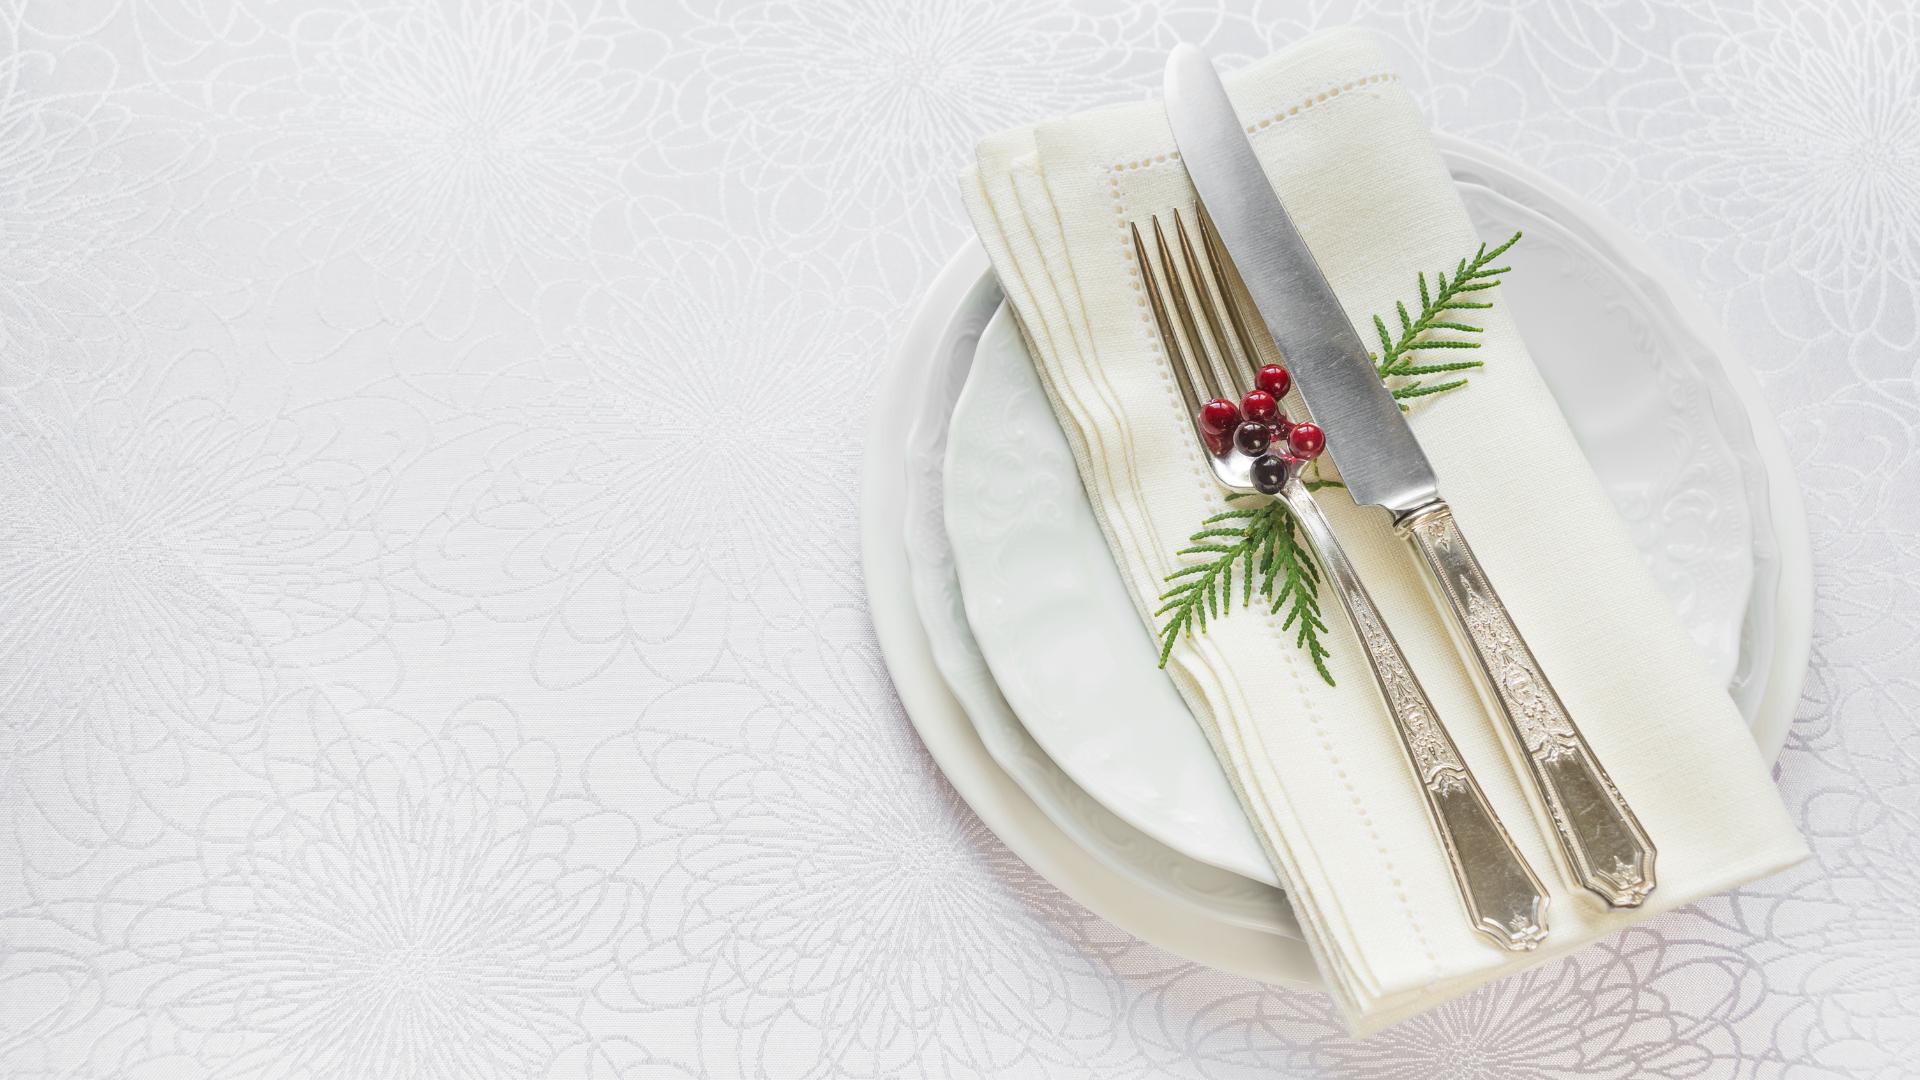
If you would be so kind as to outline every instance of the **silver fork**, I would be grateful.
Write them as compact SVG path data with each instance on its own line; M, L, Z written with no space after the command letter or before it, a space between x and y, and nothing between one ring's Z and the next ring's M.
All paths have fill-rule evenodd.
M1211 447L1200 419L1203 403L1216 397L1237 400L1252 386L1261 358L1242 312L1238 279L1202 210L1199 219L1200 244L1196 245L1179 210L1172 211L1172 244L1159 216L1151 218L1152 254L1137 224L1130 226L1136 256L1168 360L1206 458L1220 484L1231 492L1272 494L1284 501L1301 528L1359 639L1406 756L1420 784L1431 823L1442 844L1473 927L1508 950L1529 952L1545 940L1549 897L1493 811L1301 477L1298 459L1263 460L1229 443L1222 452Z

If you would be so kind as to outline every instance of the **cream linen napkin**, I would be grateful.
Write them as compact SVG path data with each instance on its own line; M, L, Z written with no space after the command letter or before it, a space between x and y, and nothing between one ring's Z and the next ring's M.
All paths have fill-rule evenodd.
M1381 513L1326 491L1319 498L1492 802L1552 894L1549 944L1530 956L1505 953L1470 930L1451 877L1353 636L1327 596L1336 689L1323 685L1274 620L1257 608L1239 610L1174 651L1169 671L1212 742L1288 889L1330 989L1356 1033L1366 1033L1654 914L1782 869L1807 855L1738 713L1697 656L1579 451L1496 294L1470 386L1418 406L1412 420L1459 521L1585 733L1659 848L1658 889L1641 912L1611 913L1565 878L1541 808L1521 783L1413 563ZM962 185L969 210L1025 330L1113 553L1148 622L1175 552L1202 518L1223 506L1162 361L1125 226L1195 199L1157 102L1073 117L985 139ZM1368 35L1340 30L1318 36L1226 80L1263 163L1348 311L1362 325L1411 293L1416 270L1445 269L1479 243L1414 104Z

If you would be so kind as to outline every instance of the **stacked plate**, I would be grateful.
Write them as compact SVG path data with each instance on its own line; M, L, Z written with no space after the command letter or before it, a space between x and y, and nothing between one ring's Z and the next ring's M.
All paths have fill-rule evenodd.
M862 532L875 627L903 703L940 766L989 827L1053 884L1133 934L1200 962L1274 982L1313 985L1318 979L1297 925L1204 737L1155 661L1156 647L1112 561L1014 322L977 246L952 260L930 290L887 376L868 450ZM1437 141L1482 237L1526 233L1502 293L1572 428L1667 593L1770 757L1778 752L1801 688L1810 636L1811 575L1805 521L1786 451L1749 374L1719 342L1699 304L1652 266L1646 252L1554 184L1490 152L1442 136Z

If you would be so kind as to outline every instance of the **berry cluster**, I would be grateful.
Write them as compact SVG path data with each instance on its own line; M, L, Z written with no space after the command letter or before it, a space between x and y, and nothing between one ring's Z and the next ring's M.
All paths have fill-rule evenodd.
M1254 486L1265 494L1277 494L1300 463L1317 457L1325 447L1324 431L1311 422L1291 423L1279 404L1292 385L1289 371L1279 365L1264 365L1257 373L1256 388L1248 392L1238 405L1221 397L1205 403L1198 419L1210 450L1217 455L1227 454L1229 447L1255 459L1251 472Z

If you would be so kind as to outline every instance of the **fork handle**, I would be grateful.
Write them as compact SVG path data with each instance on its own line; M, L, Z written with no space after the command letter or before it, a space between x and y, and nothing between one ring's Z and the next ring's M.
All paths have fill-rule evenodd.
M1547 894L1491 808L1432 707L1424 691L1310 492L1295 478L1280 493L1304 531L1362 645L1378 689L1387 706L1403 749L1420 783L1430 820L1442 843L1473 927L1510 951L1531 951L1546 937Z
M1655 847L1578 729L1496 593L1447 506L1442 502L1409 516L1398 526L1420 555L1434 589L1445 601L1461 650L1472 655L1501 717L1522 753L1575 879L1615 908L1639 907L1655 887Z

